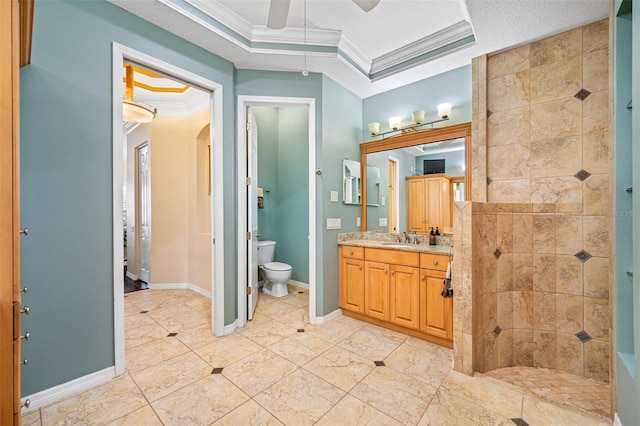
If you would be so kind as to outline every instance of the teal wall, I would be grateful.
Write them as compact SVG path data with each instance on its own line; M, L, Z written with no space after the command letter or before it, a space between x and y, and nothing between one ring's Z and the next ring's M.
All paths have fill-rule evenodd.
M32 314L23 318L23 330L31 333L32 339L22 345L24 357L31 361L22 370L22 394L28 395L114 365L113 328L112 202L112 75L112 41L118 42L218 82L224 86L224 175L229 184L224 195L226 237L224 242L226 255L225 294L233 299L225 301L227 306L235 304L236 284L235 211L235 180L233 68L231 64L106 2L37 1L35 7L32 64L21 69L21 223L30 229L29 237L22 240L21 257L22 284L31 290L23 298L23 303L31 307ZM235 318L235 311L227 310L225 318L229 324Z
M415 157L415 168L420 171L419 174L423 171L424 165L423 160L428 159L445 159L445 173L453 177L460 176L464 176L464 172L462 169L465 163L465 154L463 149L459 151L454 151Z
M263 240L270 239L277 241L275 260L290 264L293 268L292 279L305 283L309 283L309 225L308 216L309 196L308 173L308 113L306 108L288 108L252 107L258 128L258 186L271 190L264 193L264 209L258 209L258 230Z

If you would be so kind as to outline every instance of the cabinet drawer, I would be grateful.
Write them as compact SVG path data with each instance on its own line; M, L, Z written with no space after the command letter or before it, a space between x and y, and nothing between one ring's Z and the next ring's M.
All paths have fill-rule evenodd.
M344 246L340 246L340 254L342 257L358 259L364 259L364 248L362 247L350 246L346 246L342 245Z
M365 248L365 259L369 261L381 262L386 263L410 266L419 267L419 253L394 250L371 248Z
M432 254L424 253L420 253L420 267L423 268L433 269L445 271L447 270L449 256L445 255Z

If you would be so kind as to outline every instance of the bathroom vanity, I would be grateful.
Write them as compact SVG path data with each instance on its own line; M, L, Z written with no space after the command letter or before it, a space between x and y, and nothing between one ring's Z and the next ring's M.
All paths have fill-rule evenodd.
M450 246L432 246L425 244L402 244L388 241L352 240L339 242L339 303L344 315L397 331L451 348L453 335L453 299L442 297L443 284L449 260Z

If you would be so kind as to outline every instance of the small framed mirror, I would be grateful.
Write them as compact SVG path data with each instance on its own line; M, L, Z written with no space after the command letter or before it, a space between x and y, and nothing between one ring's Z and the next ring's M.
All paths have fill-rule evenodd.
M361 168L360 162L346 159L343 162L343 204L356 205L362 204L360 199L361 193L360 186L361 180L360 176Z

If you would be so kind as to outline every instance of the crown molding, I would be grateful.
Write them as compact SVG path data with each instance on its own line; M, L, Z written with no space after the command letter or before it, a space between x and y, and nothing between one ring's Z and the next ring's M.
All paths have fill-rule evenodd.
M247 39L251 40L254 30L254 26L246 20L221 4L217 2L198 0L184 0L185 2L207 14L221 24L239 34Z

